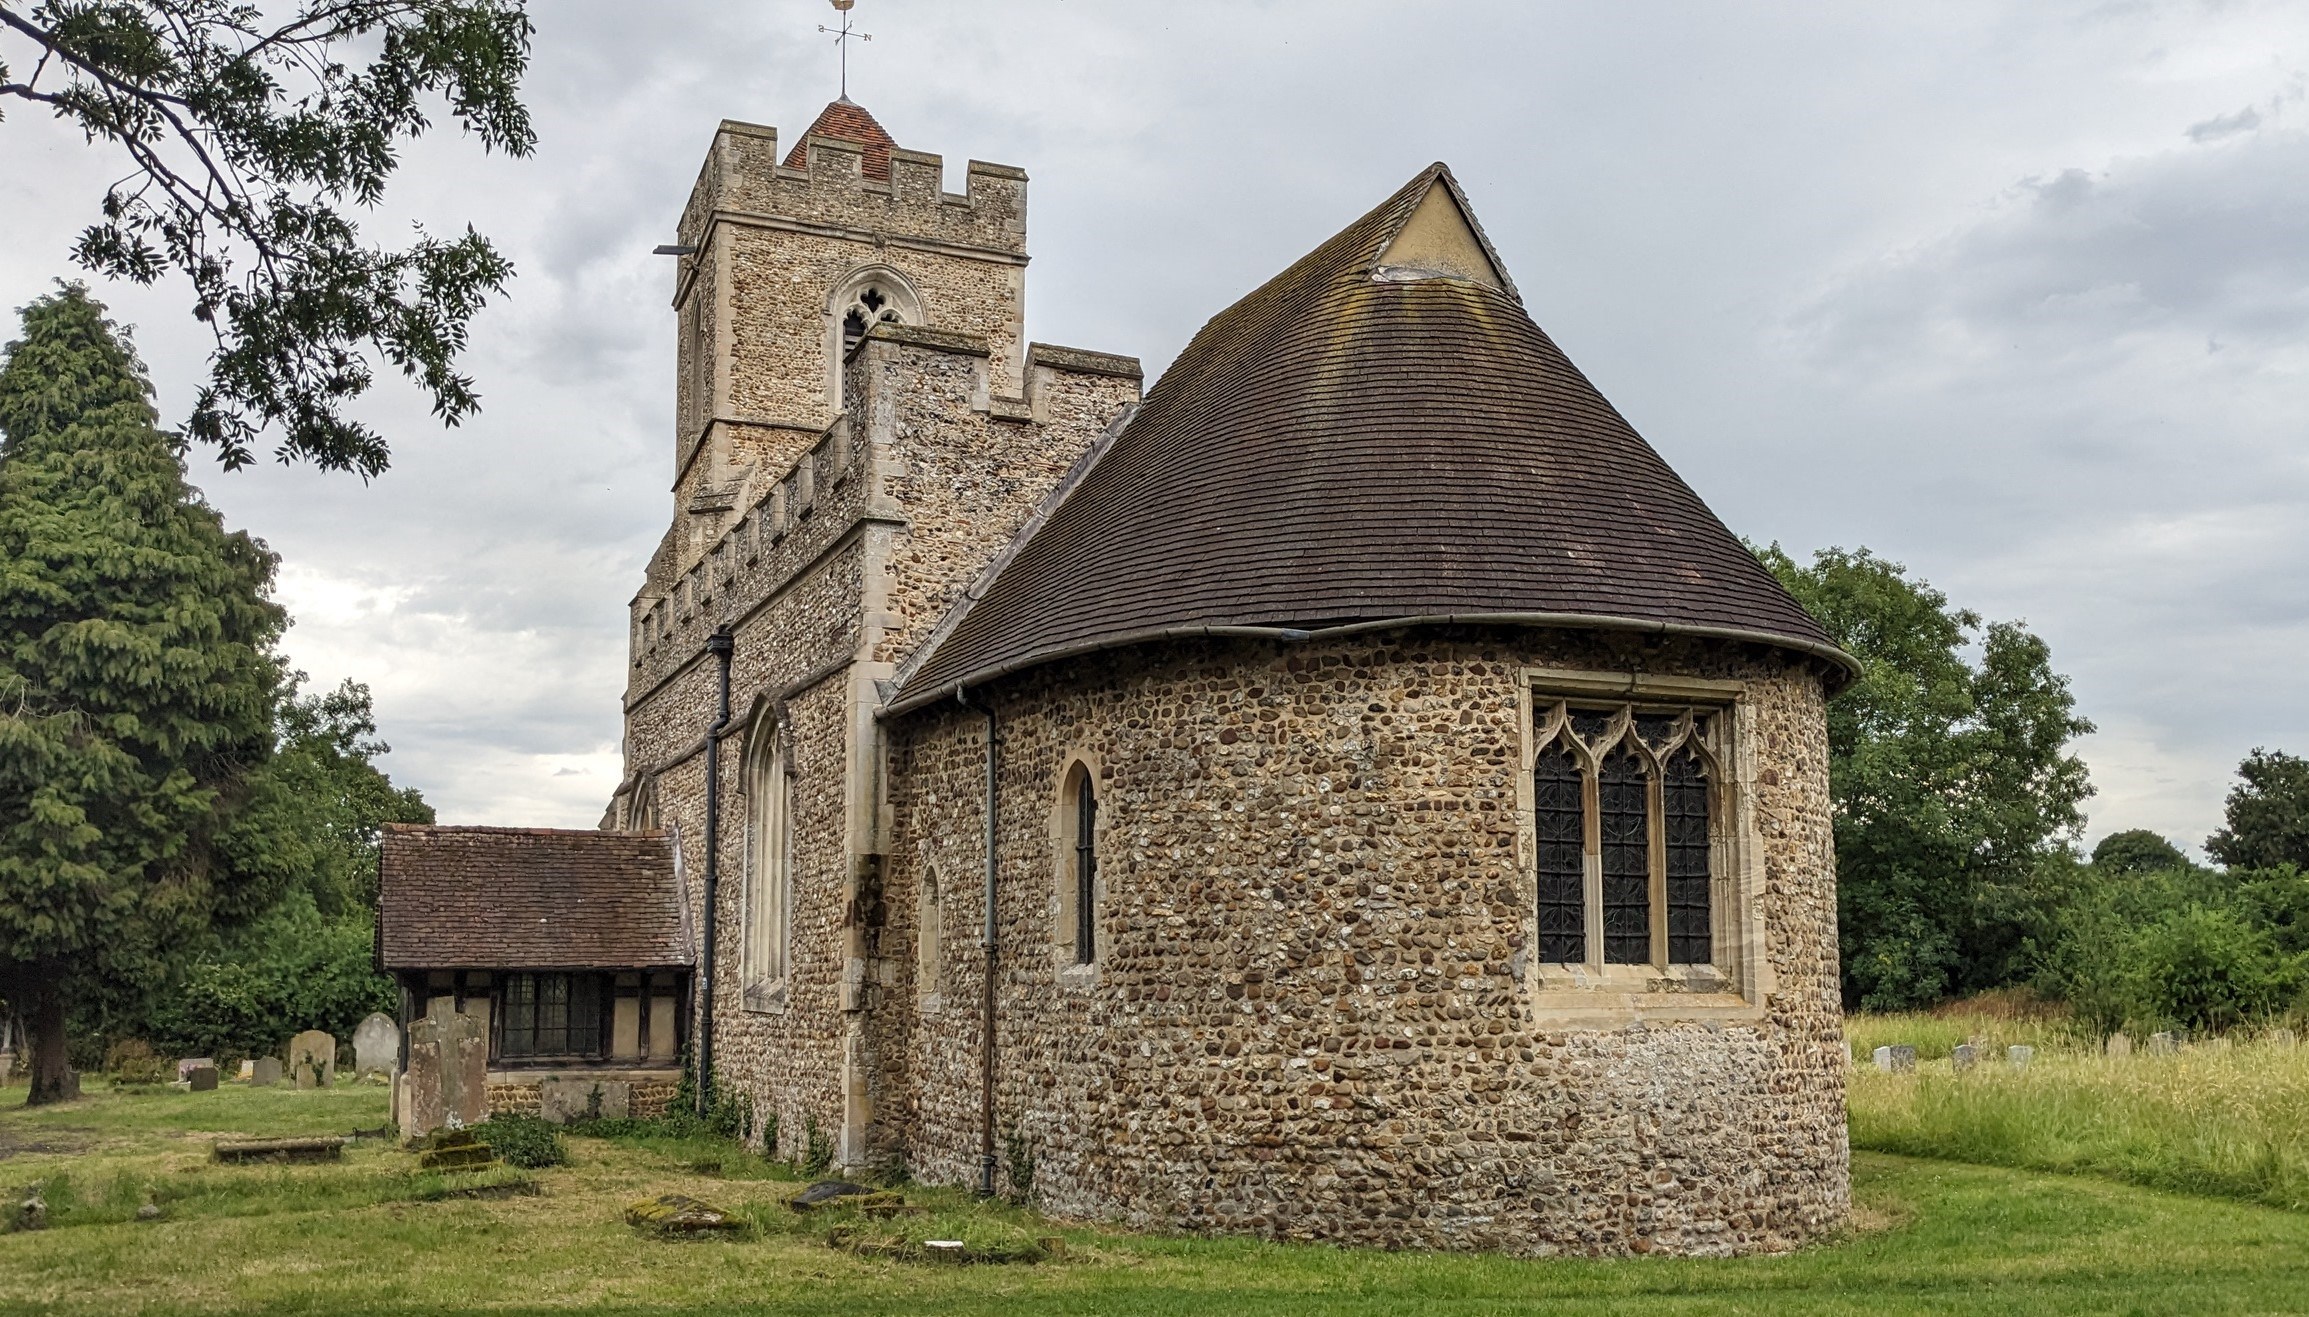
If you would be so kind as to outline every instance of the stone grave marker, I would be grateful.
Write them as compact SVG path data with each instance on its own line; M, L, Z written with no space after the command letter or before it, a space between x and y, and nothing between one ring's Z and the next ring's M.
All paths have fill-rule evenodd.
M2128 1036L2122 1033L2117 1033L2110 1036L2106 1043L2106 1054L2113 1058L2129 1057L2133 1049L2132 1042Z
M336 1060L336 1040L329 1033L319 1030L309 1030L296 1035L290 1042L287 1071L297 1089L329 1088L333 1086Z
M623 1119L629 1114L631 1085L627 1082L584 1079L549 1078L539 1084L540 1118L548 1122L559 1124L592 1118ZM599 1095L597 1110L594 1105L596 1091Z
M2179 1051L2179 1044L2174 1033L2161 1031L2152 1034L2148 1040L2147 1051L2153 1055L2169 1055Z
M212 1064L201 1064L192 1068L187 1076L190 1092L211 1092L217 1090L219 1077L217 1068Z
M193 1070L201 1066L215 1067L215 1062L209 1058L187 1058L179 1060L176 1064L177 1079L181 1081L189 1079Z
M249 1082L253 1080L255 1071L255 1060L244 1059L240 1063L237 1077L240 1082Z
M400 1121L404 1138L419 1138L441 1128L460 1128L482 1122L487 1112L487 1042L479 1019L455 1011L453 998L444 996L433 999L426 1016L410 1025L406 1087L406 1109Z
M1909 1045L1879 1046L1874 1050L1873 1059L1879 1071L1889 1073L1912 1072L1915 1066L1915 1048Z
M397 1070L401 1040L398 1026L392 1018L382 1013L372 1013L360 1022L353 1036L356 1078L365 1078L373 1074L389 1077Z
M254 1086L268 1087L280 1082L283 1076L283 1065L277 1057L266 1056L256 1058L251 1065L250 1083Z
M2033 1058L2035 1048L2028 1045L2012 1045L2007 1048L2007 1060L2011 1070L2026 1070Z
M1977 1063L1979 1052L1975 1045L1969 1042L1956 1046L1952 1051L1951 1057L1953 1068L1959 1072L1969 1071Z

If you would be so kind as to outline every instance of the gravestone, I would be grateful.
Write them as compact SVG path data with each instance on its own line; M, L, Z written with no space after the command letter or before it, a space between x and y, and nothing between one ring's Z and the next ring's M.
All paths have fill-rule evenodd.
M1979 1053L1974 1044L1968 1042L1956 1046L1952 1051L1951 1057L1953 1068L1959 1072L1969 1071L1977 1062Z
M1878 1070L1887 1073L1896 1073L1913 1071L1915 1064L1915 1047L1908 1045L1882 1046L1874 1049L1873 1058Z
M283 1075L283 1065L277 1057L266 1056L257 1058L252 1062L250 1082L253 1086L268 1087L280 1082Z
M2151 1055L2171 1055L2179 1050L2178 1041L2174 1033L2161 1031L2152 1034L2149 1039L2147 1049Z
M244 1083L253 1080L256 1063L252 1060L245 1059L240 1062L237 1078Z
M365 1078L372 1074L391 1076L398 1066L400 1043L399 1028L392 1018L382 1013L372 1013L359 1023L353 1037L356 1078Z
M2121 1032L2110 1036L2106 1044L2106 1054L2113 1058L2129 1057L2134 1047L2129 1037Z
M2011 1070L2025 1070L2033 1059L2034 1047L2027 1045L2012 1045L2007 1048L2007 1060Z
M623 1119L630 1113L630 1083L623 1081L554 1078L542 1081L539 1086L540 1118L557 1125L592 1118ZM594 1103L598 1091L598 1108Z
M333 1086L336 1060L336 1040L329 1033L319 1030L309 1030L296 1035L289 1044L287 1071L297 1089L329 1088Z
M400 1123L404 1138L418 1138L442 1128L461 1128L482 1122L487 1112L487 1043L480 1021L455 1010L453 997L444 996L433 999L426 1016L410 1025L407 1068L405 1072L406 1110Z
M189 1089L193 1092L212 1092L218 1088L218 1069L212 1064L201 1064L192 1068L188 1075Z
M176 1065L177 1073L176 1078L181 1081L190 1079L193 1069L205 1066L213 1068L216 1062L209 1058L188 1058L179 1060Z

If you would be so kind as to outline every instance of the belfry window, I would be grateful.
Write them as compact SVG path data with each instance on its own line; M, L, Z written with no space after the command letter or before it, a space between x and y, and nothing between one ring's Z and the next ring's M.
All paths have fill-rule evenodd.
M903 323L902 316L888 293L878 285L868 284L857 292L842 315L842 349L845 357L874 325L882 323Z
M1714 959L1714 766L1717 757L1710 738L1721 726L1721 714L1705 709L1655 709L1634 705L1591 707L1541 702L1535 708L1537 752L1532 761L1532 819L1538 956L1543 963L1603 965L1707 965Z

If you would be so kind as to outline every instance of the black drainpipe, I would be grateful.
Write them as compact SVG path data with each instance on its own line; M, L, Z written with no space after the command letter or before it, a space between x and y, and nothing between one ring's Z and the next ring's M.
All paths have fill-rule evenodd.
M990 1197L996 1192L997 1159L995 1150L996 1094L996 980L998 956L997 885L998 868L998 819L996 715L989 705L971 706L962 687L956 686L956 699L964 708L977 708L984 718L986 735L984 829L985 862L984 879L984 976L982 1005L981 1142L981 1194Z
M701 1118L709 1114L714 1076L714 1016L719 866L719 743L730 721L730 677L734 640L726 624L708 636L707 649L718 661L717 715L707 734L706 758L705 865L703 884L703 940L700 971L702 1008L699 1013L696 1112Z

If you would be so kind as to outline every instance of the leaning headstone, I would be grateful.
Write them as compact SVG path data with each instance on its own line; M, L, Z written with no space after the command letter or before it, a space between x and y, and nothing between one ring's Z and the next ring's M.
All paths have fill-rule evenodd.
M1979 1053L1974 1044L1968 1043L1956 1045L1952 1051L1951 1058L1954 1069L1959 1072L1968 1071L1973 1068L1977 1061Z
M283 1076L283 1065L277 1057L266 1056L256 1058L252 1064L249 1082L256 1087L268 1087L279 1083Z
M401 1122L403 1136L416 1139L442 1128L460 1128L482 1122L487 1112L487 1044L479 1019L456 1011L451 997L435 998L426 1016L410 1025L407 1069L405 1075L407 1110Z
M2033 1058L2035 1048L2029 1045L2012 1045L2007 1048L2007 1063L2012 1070L2026 1070Z
M399 1028L392 1018L382 1013L372 1013L360 1022L353 1036L356 1078L365 1078L372 1074L390 1076L398 1065L400 1042Z
M290 1041L287 1071L298 1089L331 1088L334 1082L336 1059L336 1042L333 1036L322 1030L309 1030L298 1034Z
M630 1113L630 1086L629 1082L586 1079L545 1079L539 1084L540 1118L548 1122L560 1124L593 1119L623 1119Z
M188 1077L189 1092L213 1092L218 1088L218 1069L212 1064L193 1067Z
M211 1058L187 1058L178 1060L176 1078L181 1081L190 1079L193 1070L204 1066L214 1068L216 1063Z
M2122 1033L2115 1033L2108 1038L2106 1044L2106 1055L2113 1058L2129 1057L2134 1049L2130 1037Z
M2149 1039L2147 1049L2151 1055L2169 1055L2178 1051L2179 1045L2174 1033L2161 1031L2152 1034Z

